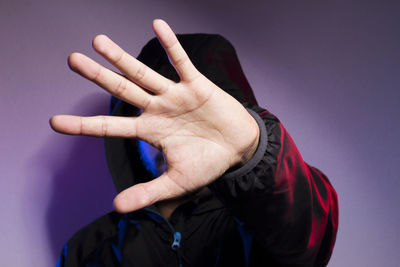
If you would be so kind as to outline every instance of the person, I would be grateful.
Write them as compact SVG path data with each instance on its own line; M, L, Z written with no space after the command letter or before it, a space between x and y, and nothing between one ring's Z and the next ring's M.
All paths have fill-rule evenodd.
M128 54L106 36L102 35L94 37L93 46L96 51L122 72L115 73L82 54L72 53L68 59L71 69L113 94L111 106L112 116L85 117L58 115L49 120L54 131L66 134L104 137L108 166L118 193L114 201L115 211L105 215L82 229L67 242L56 266L325 266L329 261L335 241L338 224L338 205L335 190L322 172L304 162L293 141L278 119L268 111L258 106L250 86L242 71L233 46L220 35L198 34L175 35L166 22L158 19L153 21L153 28L158 39L151 40L143 49L137 59Z

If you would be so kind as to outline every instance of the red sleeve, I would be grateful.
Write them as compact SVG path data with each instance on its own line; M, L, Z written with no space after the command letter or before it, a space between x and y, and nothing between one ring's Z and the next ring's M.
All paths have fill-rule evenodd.
M338 204L336 192L325 175L320 171L304 162L297 148L292 139L280 122L274 115L258 107L254 107L249 111L256 120L260 128L260 140L258 149L252 159L245 165L238 169L229 171L213 183L210 187L237 219L241 221L245 227L263 247L268 255L272 255L276 262L287 265L310 266L323 266L328 263L334 246L338 224Z

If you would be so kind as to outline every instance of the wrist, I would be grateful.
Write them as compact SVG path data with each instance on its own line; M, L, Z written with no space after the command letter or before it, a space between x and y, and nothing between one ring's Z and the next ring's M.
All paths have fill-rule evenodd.
M251 117L253 133L249 136L251 136L251 140L248 147L243 154L239 163L239 167L245 165L254 155L257 150L259 144L260 136L260 130L257 123L253 117L251 116L249 117Z

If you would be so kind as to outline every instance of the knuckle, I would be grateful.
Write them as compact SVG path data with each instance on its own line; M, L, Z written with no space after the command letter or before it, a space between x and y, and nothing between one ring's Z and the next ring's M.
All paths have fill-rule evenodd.
M188 59L185 57L181 57L183 56L176 58L173 63L174 63L174 66L179 67L183 65L187 62Z
M127 89L127 80L125 79L121 79L115 90L114 94L118 97L122 97L125 93Z
M151 103L151 97L145 97L143 101L143 109L147 109L150 105Z
M124 57L125 57L126 53L127 52L121 51L122 52L118 54L114 60L114 64L118 65L122 62Z
M143 65L141 65L135 72L133 76L133 79L139 81L143 79L146 74L147 70L147 67Z
M97 81L99 80L102 74L103 69L101 68L103 67L99 66L98 67L93 76L92 80Z
M150 198L150 194L151 194L145 184L141 184L140 187L140 188L142 191L141 197L138 200L140 206L144 207L149 205L151 201Z
M80 118L79 134L80 135L84 133L83 130L84 132L84 126L85 128L84 123L84 119L82 118Z
M144 197L140 198L139 202L141 207L145 207L149 205L149 202L148 197Z
M100 116L101 122L101 136L107 136L108 134L108 127L107 120L105 116Z
M174 84L169 82L165 83L163 83L160 87L159 92L162 93L168 93L166 92L170 91Z

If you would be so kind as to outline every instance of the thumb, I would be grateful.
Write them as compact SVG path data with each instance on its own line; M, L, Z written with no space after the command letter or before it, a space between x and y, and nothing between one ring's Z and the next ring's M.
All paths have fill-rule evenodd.
M157 178L151 181L144 183L137 184L128 188L121 192L115 197L114 202L114 206L117 212L126 213L141 209L160 201L177 197L184 194L185 190L176 184L173 180L169 178L169 177L166 171L164 174Z

